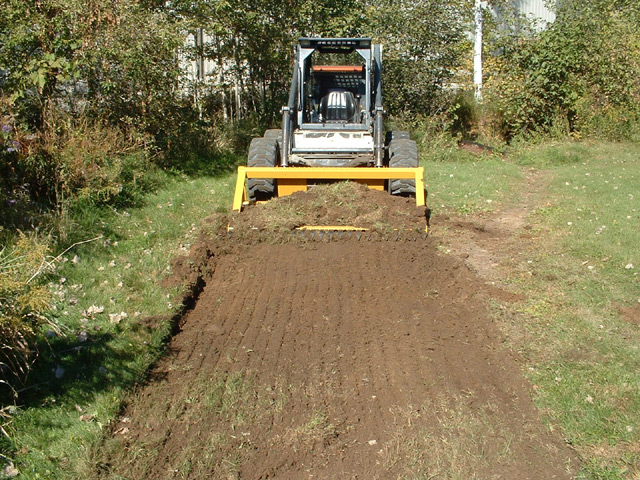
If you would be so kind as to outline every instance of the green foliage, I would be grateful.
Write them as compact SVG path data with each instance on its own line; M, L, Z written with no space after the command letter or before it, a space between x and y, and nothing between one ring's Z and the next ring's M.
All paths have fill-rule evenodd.
M3 160L0 166L0 201L4 202L0 214L0 224L10 228L28 228L42 222L51 223L50 210L62 214L79 202L117 206L130 205L141 198L141 194L157 186L157 167L153 165L144 151L128 140L121 130L84 119L74 121L68 115L46 114L47 127L41 130L38 135L25 135L22 131L11 128L12 138L20 138L14 152L1 151L0 156Z
M16 392L16 388L25 380L35 356L35 352L32 349L37 327L47 321L45 316L51 307L52 300L50 292L41 284L42 276L51 270L52 266L47 256L48 245L36 238L20 234L16 244L10 247L5 246L0 251L0 399L6 400Z
M602 136L608 138L628 138L638 134L638 121L640 117L640 37L636 29L640 15L637 4L629 2L612 2L602 0L588 3L575 1L559 2L555 22L539 33L514 34L512 29L508 31L509 44L504 41L505 35L498 35L487 51L500 53L487 61L488 77L485 90L486 101L507 139L519 134L541 131L578 135L585 134Z
M184 37L179 27L168 15L145 7L133 0L114 3L104 0L88 3L78 0L46 0L34 3L11 0L0 12L0 31L4 35L0 50L0 119L2 129L0 140L0 199L6 208L0 209L0 223L5 226L23 228L38 225L49 217L48 212L63 212L76 201L117 204L132 203L144 189L153 187L151 157L160 150L167 150L182 124L194 116L179 96L178 81L181 71L176 58L176 48L182 44Z
M290 3L274 2L270 0L258 0L249 4L241 4L225 1L197 1L184 0L173 3L168 9L184 18L189 31L195 32L201 27L210 38L204 44L185 49L186 57L193 60L199 55L217 65L216 78L210 78L203 84L197 82L191 86L193 95L198 101L207 106L208 114L219 113L230 119L242 118L256 114L263 128L277 120L280 108L286 101L289 88L294 41L300 36L355 36L361 34L363 5L361 0L350 0L341 2L300 0Z
M3 42L0 46L0 71L5 71L5 79L0 85L3 96L9 99L9 105L27 129L42 128L46 121L45 115L53 109L75 112L81 109L86 109L122 125L135 125L135 131L157 133L171 110L180 70L175 57L175 50L183 41L182 33L165 15L147 10L132 0L115 3L101 0L88 4L79 0L47 0L33 4L16 0L10 0L0 13L0 30L3 34Z
M384 67L385 107L392 115L407 112L423 115L437 113L447 108L448 97L443 90L461 64L465 50L469 48L467 33L470 27L470 10L466 1L458 0L452 2L403 0L373 0L367 7L367 17L373 35L384 46L383 63Z
M171 132L189 117L189 112L182 109L178 93L181 71L176 58L176 50L185 40L179 26L164 13L145 9L137 1L97 2L89 22L98 26L84 37L85 43L83 77L87 80L89 109L93 116L106 120L111 124L138 135L138 139L146 144L153 139L159 140L158 148L166 147L166 138L171 138ZM152 138L144 138L146 133Z
M62 83L77 79L79 74L78 51L81 45L78 36L72 28L80 12L74 2L64 2L49 0L33 4L16 0L8 0L0 12L0 29L3 39L0 49L0 71L4 71L4 81L0 83L3 95L8 97L11 104L24 120L33 125L41 126L43 119L41 114L47 102L51 100Z

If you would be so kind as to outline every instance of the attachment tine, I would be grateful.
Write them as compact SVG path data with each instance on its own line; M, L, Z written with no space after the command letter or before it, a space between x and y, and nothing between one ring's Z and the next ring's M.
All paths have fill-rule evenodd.
M359 242L361 238L361 234L360 232L356 232L356 237Z

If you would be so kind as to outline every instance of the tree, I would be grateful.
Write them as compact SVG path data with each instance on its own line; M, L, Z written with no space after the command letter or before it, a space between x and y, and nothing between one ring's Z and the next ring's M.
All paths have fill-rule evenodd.
M640 36L637 31L640 7L634 2L599 0L592 2L580 2L576 0L565 0L558 3L556 21L539 33L520 37L508 44L502 44L501 54L493 59L487 98L501 117L505 134L510 137L520 132L551 129L562 122L570 132L599 133L610 135L601 130L618 124L611 133L619 136L627 124L636 123L640 110ZM488 48L496 50L494 45Z
M442 106L442 97L450 80L460 66L461 62L469 47L468 33L471 26L471 9L469 3L463 0L444 2L437 0L373 0L368 9L368 15L372 33L384 46L384 78L387 109L393 113L408 111L427 115L438 111Z

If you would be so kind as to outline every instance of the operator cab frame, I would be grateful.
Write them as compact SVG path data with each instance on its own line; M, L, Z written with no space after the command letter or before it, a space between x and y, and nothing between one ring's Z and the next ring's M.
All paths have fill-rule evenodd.
M286 167L290 165L310 166L345 167L374 165L382 168L385 156L383 121L381 73L382 69L381 46L373 43L370 38L303 38L298 39L295 52L295 61L288 104L282 108L282 141L279 145L280 165Z
M297 104L302 107L297 111L297 123L300 129L307 130L339 129L350 130L371 130L372 70L373 60L371 38L360 39L350 38L336 39L300 38L298 44L298 92ZM338 54L344 57L356 51L362 63L356 65L314 65L314 56L316 52L322 54Z

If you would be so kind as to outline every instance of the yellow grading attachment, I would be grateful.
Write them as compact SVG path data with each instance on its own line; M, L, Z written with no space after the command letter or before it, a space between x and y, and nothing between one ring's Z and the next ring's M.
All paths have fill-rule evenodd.
M407 168L347 167L253 167L239 166L233 202L233 210L241 211L243 205L248 199L246 188L246 182L247 178L272 179L277 179L277 196L286 196L298 191L307 191L307 180L350 180L366 184L372 189L384 190L384 180L395 179L414 179L416 190L416 206L425 206L424 167Z

